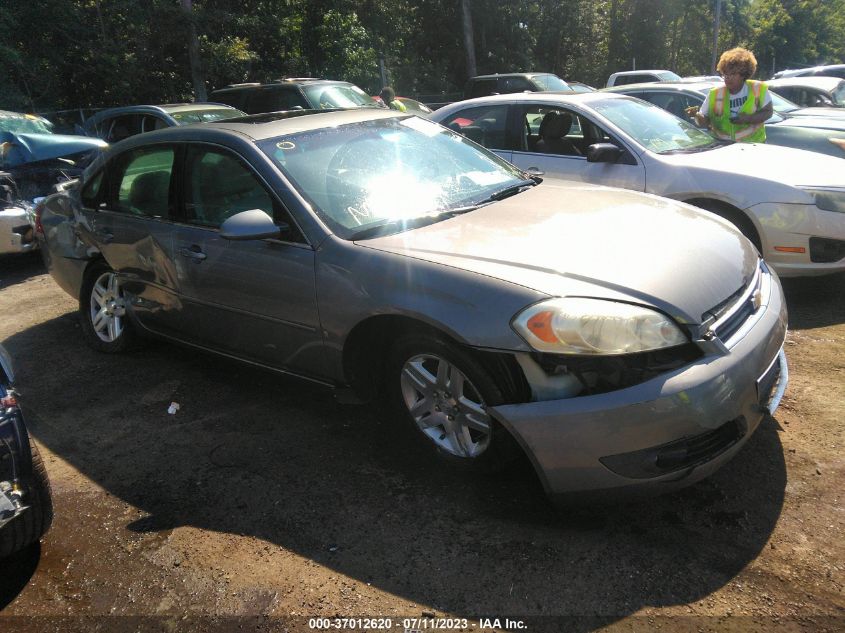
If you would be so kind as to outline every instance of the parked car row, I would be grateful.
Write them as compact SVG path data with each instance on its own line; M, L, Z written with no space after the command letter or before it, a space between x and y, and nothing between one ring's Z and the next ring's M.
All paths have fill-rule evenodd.
M767 412L774 413L789 379L784 353L786 310L777 275L814 275L845 270L845 189L841 159L784 147L726 143L640 98L606 92L534 91L488 96L450 104L425 119L385 109L339 82L298 79L233 87L247 111L258 109L258 94L321 95L315 103L203 123L148 131L123 140L98 157L75 185L42 201L36 209L36 233L46 265L59 285L79 301L83 336L97 350L116 354L139 344L144 334L161 337L343 390L359 401L386 400L393 419L403 418L423 445L448 462L479 470L499 469L521 456L528 457L551 497L625 495L674 489L705 477L738 452ZM322 93L357 96L346 103L322 101Z

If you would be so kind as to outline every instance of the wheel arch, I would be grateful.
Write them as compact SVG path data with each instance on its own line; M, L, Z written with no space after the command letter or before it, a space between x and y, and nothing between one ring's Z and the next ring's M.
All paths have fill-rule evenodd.
M754 245L761 254L763 250L762 234L756 222L752 216L741 209L725 201L713 198L695 197L684 200L682 201L686 203L698 207L718 215L738 228Z
M342 351L342 368L346 383L361 397L368 400L380 395L383 387L383 377L390 348L399 337L410 334L423 334L439 338L468 352L481 362L492 375L501 389L508 394L512 400L527 401L530 397L530 389L513 355L505 352L481 351L468 345L446 329L413 317L393 314L383 314L369 317L356 325L345 339Z

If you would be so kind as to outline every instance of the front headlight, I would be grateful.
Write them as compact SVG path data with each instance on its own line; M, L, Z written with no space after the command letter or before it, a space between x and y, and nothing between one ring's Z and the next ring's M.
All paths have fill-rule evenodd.
M806 189L814 198L815 204L818 208L829 211L845 213L845 191L838 190L816 189Z
M584 354L607 355L635 353L680 345L689 342L687 338L670 318L656 311L644 307L611 301L585 298L554 298L528 307L514 318L513 325L519 334L537 351L563 354Z

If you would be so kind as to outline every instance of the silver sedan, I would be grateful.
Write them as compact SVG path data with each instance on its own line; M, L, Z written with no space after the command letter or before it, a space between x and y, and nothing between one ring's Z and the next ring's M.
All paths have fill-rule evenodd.
M780 276L820 275L845 270L845 159L797 149L760 144L724 142L653 105L626 96L597 92L574 95L541 93L501 95L455 103L435 111L431 118L460 132L525 170L573 180L619 187L661 195L700 206L729 220L752 241Z

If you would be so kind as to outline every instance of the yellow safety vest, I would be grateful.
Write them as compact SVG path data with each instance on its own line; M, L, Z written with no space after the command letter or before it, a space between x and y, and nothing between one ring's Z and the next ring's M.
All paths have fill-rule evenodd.
M727 85L711 89L709 96L709 117L713 131L720 138L746 142L755 142L762 143L766 141L765 124L735 124L730 121L731 112L729 107L730 95ZM760 109L767 91L766 83L747 79L748 96L739 113L752 114Z

